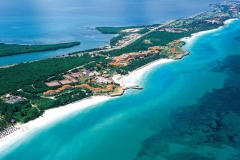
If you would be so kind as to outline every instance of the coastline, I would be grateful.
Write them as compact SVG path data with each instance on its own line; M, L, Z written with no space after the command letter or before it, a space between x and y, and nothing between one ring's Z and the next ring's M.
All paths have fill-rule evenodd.
M50 126L53 125L68 116L69 116L74 113L83 111L85 109L94 105L96 105L100 103L103 103L114 98L115 97L103 96L94 96L92 97L86 98L61 107L50 109L45 111L45 113L40 117L27 123L18 125L16 126L21 128L20 129L7 136L2 139L0 139L0 150L2 153L6 153L8 148L11 147L17 142L22 140L28 136L33 132L46 126ZM159 59L143 66L133 71L127 75L122 77L120 81L116 81L116 83L119 83L122 87L125 85L135 85L139 83L144 75L148 70L165 63L172 62L175 60L169 59Z
M16 131L2 139L0 139L0 151L6 153L6 150L10 147L15 143L22 140L22 139L26 138L26 136L31 134L32 132L42 128L42 127L52 125L62 119L74 113L79 112L85 109L85 108L90 107L99 103L103 103L111 99L111 97L103 96L95 96L97 97L93 97L74 102L65 106L47 110L43 115L43 116L36 119L25 124L20 125L20 130ZM128 85L135 85L139 83L144 75L145 74L153 68L162 64L175 61L176 60L170 59L161 59L152 62L141 67L133 71L127 75L122 77L118 82L121 86ZM195 33L190 37L183 38L182 40L186 42L187 44L192 43L199 37L203 36L203 35L217 31L236 20L237 19L230 19L224 22L225 25L221 27L214 29Z
M0 151L2 152L6 152L5 150L12 146L13 146L13 144L25 138L25 136L28 136L33 132L44 127L54 125L54 123L60 122L58 121L74 113L82 111L87 108L97 104L105 102L105 101L110 99L110 97L104 96L96 96L94 97L86 98L76 102L63 106L60 107L47 110L42 116L36 119L24 124L16 125L21 128L20 129L7 136L2 139L0 139Z
M176 60L170 59L158 59L160 60L156 60L145 65L141 67L136 69L130 73L128 75L124 76L122 82L123 80L124 85L128 86L139 85L140 82L146 73L148 73L148 71L150 71L157 66L159 66L166 63L174 62Z
M216 31L218 31L223 28L237 20L239 19L230 18L232 19L229 19L225 21L224 20L224 25L214 29L203 31L199 31L201 32L194 33L189 37L185 37L181 39L182 41L186 42L185 46L186 44L190 44L194 42L200 37L207 34L212 33Z

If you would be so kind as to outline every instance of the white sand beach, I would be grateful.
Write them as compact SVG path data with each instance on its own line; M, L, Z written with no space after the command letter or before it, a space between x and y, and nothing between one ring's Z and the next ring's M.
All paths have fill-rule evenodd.
M192 34L191 37L185 37L181 39L183 41L187 43L187 44L191 44L193 43L200 37L207 34L212 33L219 30L223 28L229 24L233 23L235 20L239 20L237 19L228 19L230 20L226 20L224 23L224 26L222 26L218 28L210 30L203 31Z
M105 102L110 99L112 99L111 97L103 96L96 96L98 97L93 97L76 102L60 107L48 110L40 117L36 119L25 124L23 124L19 125L20 129L9 135L4 138L0 139L0 151L3 152L8 151L11 146L25 137L27 137L32 131L40 129L45 126L49 125L53 125L53 124L70 115L77 112L80 112L86 108L101 103ZM135 85L139 85L144 75L155 67L166 63L174 62L176 60L168 59L161 59L153 62L135 70L126 76L119 75L115 75L113 78L114 81L122 86L122 87ZM196 38L208 33L210 33L220 29L221 27L219 28L207 31L199 32L194 34L190 37L183 38L182 40L188 43L192 43ZM231 23L236 19L232 19L225 21L225 25Z
M175 60L169 59L160 59L155 61L154 61L139 68L133 71L127 75L123 76L124 75L118 75L120 74L113 76L113 78L114 82L118 84L124 88L127 87L137 85L139 85L140 81L141 81L143 76L149 71L153 69L155 67L165 63L173 62Z
M97 104L102 103L110 99L112 99L112 97L102 96L96 96L89 98L85 99L69 104L68 105L48 110L40 117L27 123L19 125L20 129L5 137L1 139L0 140L0 150L1 152L5 152L12 146L17 142L20 141L30 135L32 132L42 128L49 125L54 125L54 123L59 121L72 114L78 112L80 112L86 108ZM138 69L137 69L126 76L119 75L115 75L113 78L114 81L124 87L125 85L129 86L130 85L138 85L145 73L150 70L154 68L155 66L174 61L175 60L169 59L160 59L144 66Z
M7 136L2 139L0 139L0 151L2 152L7 149L11 147L12 145L26 136L28 136L32 131L40 129L45 126L49 125L53 125L54 123L59 121L64 118L74 113L79 112L83 110L88 107L101 103L110 99L110 97L104 96L95 96L97 97L93 97L86 99L64 106L48 110L40 117L27 123L19 125L20 129Z
M127 76L123 77L123 79L124 85L128 86L139 85L140 81L142 80L144 75L146 75L149 71L153 70L154 66L155 67L166 63L173 62L175 61L171 59L159 59L161 60L157 60L150 63L142 67L137 69L132 72Z

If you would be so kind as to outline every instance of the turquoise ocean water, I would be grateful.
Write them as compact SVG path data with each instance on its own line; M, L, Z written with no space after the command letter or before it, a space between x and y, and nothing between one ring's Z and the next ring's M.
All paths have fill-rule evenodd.
M77 112L58 122L44 127L32 133L6 150L0 153L0 160L27 160L31 159L42 160L138 160L159 160L168 159L172 160L181 159L217 159L222 160L231 159L235 160L240 159L240 108L240 64L240 45L239 36L240 21L234 21L225 28L200 36L183 47L192 54L181 60L158 66L146 72L139 84L145 88L140 91L129 90L124 96L110 100L106 102L92 106L82 111ZM172 1L162 1L154 0L150 1L134 0L130 2L125 0L119 1L102 0L98 3L91 0L87 2L74 0L70 1L62 0L55 4L52 0L33 1L27 0L16 1L12 0L4 1L0 1L0 42L9 43L32 44L55 43L76 40L80 40L83 44L76 48L27 55L23 55L0 58L0 64L2 65L46 58L64 54L73 51L90 48L107 44L112 35L102 35L92 28L99 26L119 26L161 23L171 19L183 18L207 9L207 4L221 1L206 1L196 2L188 0Z
M5 160L12 160L16 159L21 160L31 159L50 160L76 160L153 160L200 159L235 160L240 159L240 107L240 45L239 36L240 21L236 20L225 27L219 30L199 36L184 46L184 48L192 53L181 60L157 66L153 69L146 72L139 84L143 86L144 90L139 91L133 90L129 91L123 96L88 108L83 111L70 115L68 119L65 119L45 127L28 136L25 140L17 142L16 144L0 155L0 159Z

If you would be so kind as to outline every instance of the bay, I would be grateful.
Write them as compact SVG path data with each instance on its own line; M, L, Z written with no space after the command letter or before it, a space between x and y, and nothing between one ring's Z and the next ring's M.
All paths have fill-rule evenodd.
M169 20L184 18L203 11L209 10L212 8L208 8L208 4L211 3L222 2L219 0L213 0L209 1L205 0L196 2L197 1L183 0L178 1L156 0L147 1L141 0L134 0L130 1L124 0L119 1L115 0L86 1L82 0L72 0L71 2L64 0L60 0L56 2L52 0L37 0L33 1L29 0L21 0L17 1L11 0L4 0L0 2L0 20L0 43L29 44L49 44L74 41L80 41L82 45L66 49L36 53L26 54L4 57L0 57L0 65L5 65L44 59L68 54L77 51L89 49L109 44L109 42L113 35L104 35L95 30L94 27L105 26L123 26L142 25L163 23Z
M240 152L238 139L235 144L221 137L237 134L240 128L235 125L234 121L238 122L240 118L240 114L239 109L233 107L239 100L239 95L231 95L239 92L240 88L239 83L233 83L232 78L238 81L239 75L239 66L233 63L236 58L240 59L239 46L239 42L234 38L239 34L240 20L231 23L225 28L194 37L183 47L192 53L188 56L181 60L158 66L146 72L139 84L143 86L145 90L139 91L128 91L125 95L91 107L79 112L70 115L66 118L54 124L51 124L35 132L27 137L22 141L16 143L17 148L11 151L1 159L68 159L106 160L119 159L131 160L136 159L182 159L199 158L232 159L237 157ZM207 133L203 130L210 128L208 126L216 120L218 114L222 116L220 120L223 125L231 127L231 130L225 127L216 131L214 128ZM210 134L222 138L219 142L204 142ZM229 87L236 91L228 91ZM209 106L206 102L212 104Z
M240 121L239 99L240 81L240 72L238 63L240 59L240 47L239 42L236 38L239 36L240 20L231 22L224 28L196 36L189 40L184 47L186 50L190 51L190 55L181 60L157 66L146 71L139 83L139 85L143 86L145 90L139 91L130 90L121 97L110 100L106 102L95 105L70 115L66 118L53 124L50 124L34 132L12 146L5 152L0 155L0 159L6 160L11 159L25 160L26 159L57 159L116 160L143 160L147 159L151 160L172 159L215 159L222 160L239 158L240 151L239 149L240 143L237 138L240 129L237 125Z

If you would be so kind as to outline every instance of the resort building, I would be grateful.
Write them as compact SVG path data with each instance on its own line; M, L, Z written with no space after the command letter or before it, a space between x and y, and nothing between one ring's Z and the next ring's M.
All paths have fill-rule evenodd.
M71 76L67 74L68 75L63 75L63 77L72 82L69 83L74 82L78 82L78 80Z
M82 71L83 75L91 77L95 75L94 73L89 70L87 70L83 72Z
M152 46L154 47L149 47L148 50L160 51L163 50L163 47L159 46Z
M52 96L58 94L63 91L66 90L73 89L74 87L70 85L66 85L62 86L63 87L56 89L58 90L50 90L46 92L43 93L43 95L48 96Z
M168 53L171 54L176 54L177 52L176 48L171 48Z
M52 96L56 94L55 90L50 90L42 93L44 94L42 95L48 96Z
M107 90L109 91L113 91L114 87L114 85L113 84L109 84L108 86L107 84Z
M79 85L76 85L75 88L85 88L91 90L89 91L97 92L101 92L101 89L99 88L95 88L87 84L83 84Z
M113 91L114 87L114 85L113 84L109 84L107 85L107 89L95 88L87 84L83 84L79 85L76 85L75 88L84 88L89 89L89 90L94 92L97 93L108 92Z
M19 96L13 96L9 94L8 94L4 96L3 95L2 99L5 103L14 104L18 103L24 100L24 98Z
M130 63L131 60L138 59L142 58L142 59L146 57L151 55L158 54L160 49L161 48L157 48L156 46L155 50L151 50L140 52L136 52L120 55L122 56L113 57L113 59L114 61L109 63L109 65L116 66L126 65Z
M64 85L65 84L69 84L73 82L67 79L66 79L64 80L59 81L60 83Z
M96 83L101 83L108 84L112 84L113 82L113 81L107 78L99 76L100 77L96 77Z
M81 73L72 73L70 76L75 78L79 78L83 76Z
M57 81L54 81L50 82L46 82L45 84L50 87L57 86L59 86L61 84Z

